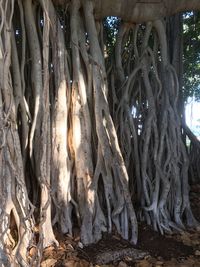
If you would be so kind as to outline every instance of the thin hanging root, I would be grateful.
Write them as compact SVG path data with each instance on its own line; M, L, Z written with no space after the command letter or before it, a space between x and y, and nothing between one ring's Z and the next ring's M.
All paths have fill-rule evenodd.
M33 141L35 134L36 129L38 132L38 125L40 125L40 113L41 103L42 81L42 68L41 63L42 65L41 53L37 30L36 27L32 4L30 0L25 0L24 3L24 7L26 11L25 14L26 31L28 35L28 39L32 64L32 73L31 77L34 94L35 103L34 108L34 115L31 129L29 141L30 147L30 156L32 160L33 152ZM40 138L37 132L36 134L36 138ZM37 123L37 128L36 126Z

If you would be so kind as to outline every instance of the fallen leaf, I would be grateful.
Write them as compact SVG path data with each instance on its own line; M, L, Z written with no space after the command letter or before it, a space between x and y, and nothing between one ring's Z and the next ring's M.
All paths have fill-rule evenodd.
M164 262L162 261L158 261L155 263L155 267L159 267L163 266Z
M178 262L174 259L173 259L169 261L166 261L164 266L167 267L177 267L178 266Z
M195 253L196 256L200 256L200 251L198 250L196 250Z
M76 264L77 262L73 260L65 260L64 265L66 267L76 267L77 265Z
M141 260L143 261L137 262L135 266L138 267L152 267L152 263L150 263L150 262L146 260Z
M198 240L192 240L192 244L195 246L200 244L200 241Z
M127 267L128 266L125 262L121 261L120 263L119 261L118 267Z
M127 256L123 258L127 261L132 261L133 259L131 257Z
M55 265L57 261L58 260L52 259L48 259L46 260L41 263L41 267L51 267L55 266Z
M82 249L83 249L84 246L83 245L81 242L78 242L78 247Z
M88 264L90 263L85 260L82 260L78 262L77 267L89 267L90 264Z
M70 244L67 244L66 246L66 250L74 251L74 247Z

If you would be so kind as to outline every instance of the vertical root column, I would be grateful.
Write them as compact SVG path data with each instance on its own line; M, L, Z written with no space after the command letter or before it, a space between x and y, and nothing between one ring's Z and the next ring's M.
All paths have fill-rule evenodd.
M137 187L140 190L139 199L144 217L147 222L153 225L156 230L160 230L161 232L184 228L184 223L195 226L196 222L192 214L189 202L188 181L188 160L186 150L182 140L180 120L177 109L178 91L178 79L175 71L168 61L166 34L164 25L161 21L157 21L152 24L148 22L145 26L145 32L139 35L137 30L132 38L130 32L130 38L133 42L132 47L130 40L129 51L129 56L135 55L132 65L132 69L127 74L126 62L121 59L120 64L127 79L117 93L123 95L118 106L116 120L116 125L119 125L119 139L124 158L131 160L130 151L127 155L126 142L125 137L128 131L126 127L130 127L132 135L131 142L133 146L134 154L139 162L140 169L140 173L135 168ZM135 103L136 115L130 115L132 108L132 103ZM134 130L135 125L133 119L139 127ZM161 54L160 59L158 54L159 50ZM182 220L185 214L186 221ZM119 40L121 37L121 32L119 32ZM119 64L119 59L115 64ZM124 120L127 123L125 127Z
M2 189L1 195L2 199L0 207L1 220L0 223L0 261L3 266L7 266L15 263L16 265L27 266L27 250L33 240L32 225L33 227L32 208L31 204L29 201L24 176L24 171L19 138L16 126L16 109L13 94L12 82L10 70L11 64L11 44L13 36L11 33L12 27L12 20L14 8L14 1L5 1L1 6L2 17L0 37L1 43L0 51L1 55L1 64L3 67L0 72L1 91L0 94L0 127L2 136L1 140L3 141L0 147L1 191ZM15 218L15 221L18 233L18 238L15 242L15 249L12 251L7 248L11 245L9 242L11 210Z
M51 218L50 182L50 157L51 153L50 134L50 128L49 95L49 23L49 19L47 15L48 11L48 6L46 1L41 0L41 5L44 10L44 18L43 41L43 52L41 49L39 41L39 34L37 30L35 18L34 16L33 5L31 1L24 1L26 28L30 50L31 60L31 86L34 91L34 111L32 124L29 141L30 147L30 155L32 166L35 170L35 174L37 178L40 188L40 201L39 206L40 214L39 219L36 220L39 225L39 229L40 237L37 245L38 249L38 261L40 261L41 255L40 251L43 248L57 242L54 235L52 227ZM44 76L41 74L44 69Z
M73 147L75 154L76 181L77 183L77 198L82 222L81 231L81 238L84 243L87 244L97 241L101 238L101 233L105 228L105 220L98 203L97 189L98 185L98 177L94 174L92 152L92 135L95 135L95 131L92 131L91 124L91 115L89 112L89 104L92 100L89 90L90 82L89 76L91 75L90 71L86 65L86 62L89 62L89 58L85 46L82 42L86 42L85 37L85 32L79 12L80 2L75 0L76 1L72 1L71 16L71 29L72 33L71 37L72 41L73 77L72 113L73 137ZM83 56L85 67L81 62L81 56Z
M84 4L84 11L86 23L86 28L89 36L90 52L93 64L93 85L94 107L96 130L98 138L99 147L101 151L104 167L105 165L105 173L112 175L108 178L113 180L116 188L111 188L120 194L116 196L119 201L113 201L112 205L115 206L112 216L114 221L116 222L116 216L119 216L118 220L119 229L124 238L130 238L132 242L137 243L137 222L130 195L128 185L128 174L120 150L116 133L110 114L106 95L107 89L107 84L103 56L100 47L94 20L92 3L85 1ZM129 237L129 222L131 227L131 237ZM110 196L115 195L111 191ZM104 182L107 180L103 178Z
M70 185L71 173L71 164L68 152L68 119L69 101L68 96L70 96L70 88L69 83L70 79L67 58L67 52L65 46L65 39L58 16L51 1L49 4L49 17L51 22L50 35L52 50L52 63L54 74L55 91L51 92L54 97L52 105L52 159L53 166L51 167L52 187L52 194L54 198L55 206L55 214L56 212L54 223L58 223L62 233L67 233L72 234L72 227L71 212L72 208L71 201L71 190Z
M38 179L40 183L41 192L40 207L40 220L39 225L40 239L38 245L39 249L47 247L53 244L58 245L53 232L52 221L52 214L51 212L52 208L52 204L50 192L51 182L50 178L51 162L51 147L50 124L50 112L49 105L50 107L49 94L49 62L50 30L50 25L49 12L50 2L46 0L41 0L41 5L43 9L44 18L43 39L43 49L42 53L43 65L43 89L41 95L41 107L42 111L41 114L42 118L41 129L41 143L40 176Z

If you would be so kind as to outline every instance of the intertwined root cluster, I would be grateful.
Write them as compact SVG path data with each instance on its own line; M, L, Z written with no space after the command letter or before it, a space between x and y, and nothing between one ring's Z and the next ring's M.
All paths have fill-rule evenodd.
M138 25L122 22L116 37L112 39L114 50L108 56L105 52L106 42L103 32L103 23L94 19L92 1L87 0L82 3L77 0L72 0L64 11L55 8L50 0L33 1L27 0L7 0L0 2L0 86L0 192L1 196L0 211L0 259L2 266L39 264L42 254L42 248L57 243L53 231L53 225L63 233L73 234L73 225L78 225L81 229L81 239L84 244L95 242L101 238L103 231L112 232L113 227L126 239L137 242L137 222L133 202L137 205L138 219L146 221L162 232L184 228L184 223L191 226L196 224L190 209L188 190L188 167L189 163L182 137L180 121L177 110L179 86L176 71L169 63L165 26L161 21L149 22L144 25ZM37 252L33 258L28 258L28 252L31 247L37 247ZM17 234L13 237L12 224L16 229Z

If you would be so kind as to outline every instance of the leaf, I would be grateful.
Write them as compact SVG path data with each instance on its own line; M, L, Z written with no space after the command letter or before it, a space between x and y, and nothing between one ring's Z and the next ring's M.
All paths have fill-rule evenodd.
M200 251L198 250L196 250L195 253L196 256L200 256Z
M89 267L90 264L88 264L90 263L85 260L81 260L78 264L80 264L76 266L79 267Z
M151 263L147 260L143 260L139 262L137 262L135 266L138 267L152 267L152 263Z
M121 263L120 261L118 267L128 267L128 266L125 262L121 261Z
M52 259L48 259L46 260L41 263L41 267L51 267L55 266L55 265L57 261L58 260Z
M77 267L77 262L73 260L65 260L64 265L66 267Z
M156 261L155 266L156 267L160 267L164 265L164 262L162 261Z

